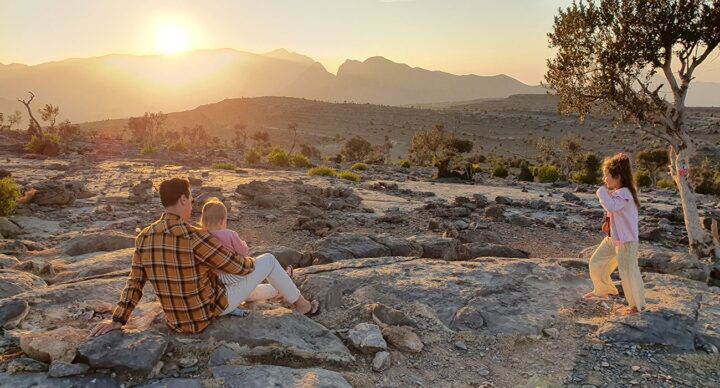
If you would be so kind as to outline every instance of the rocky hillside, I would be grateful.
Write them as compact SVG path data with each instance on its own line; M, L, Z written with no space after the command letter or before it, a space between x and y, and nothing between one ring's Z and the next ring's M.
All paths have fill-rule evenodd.
M209 169L211 163L239 159L237 155L148 159L118 145L106 144L95 152L48 159L32 159L2 150L2 170L32 194L12 217L0 219L0 386L148 386L218 387L247 386L378 387L415 386L499 387L512 386L719 386L720 294L715 264L688 255L676 194L666 190L641 192L641 264L647 292L648 309L638 316L622 317L613 313L625 303L622 296L603 302L582 302L579 297L590 289L586 255L603 238L598 226L602 213L591 187L527 183L478 175L473 183L433 182L430 170L373 165L363 173L361 183L307 175L305 170L242 166L232 171ZM206 197L219 197L230 210L229 225L249 243L253 255L271 251L282 263L296 266L294 280L305 295L320 300L322 312L312 319L292 312L281 299L244 305L249 315L220 318L201 335L179 335L168 332L152 286L145 286L144 295L125 330L88 340L88 329L110 315L125 281L137 231L159 217L162 210L155 188L162 179L173 176L189 176L198 208ZM702 214L720 219L720 199L700 196Z

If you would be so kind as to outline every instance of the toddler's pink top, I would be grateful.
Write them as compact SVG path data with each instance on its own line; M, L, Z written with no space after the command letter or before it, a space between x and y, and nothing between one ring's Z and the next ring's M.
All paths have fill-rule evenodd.
M638 209L635 203L632 195L629 189L625 187L610 193L605 186L601 186L596 193L602 206L606 211L610 219L611 238L616 246L621 245L622 243L639 241L638 218Z
M249 248L245 241L243 241L235 231L227 229L223 229L210 232L214 237L218 238L225 247L233 252L237 255L244 256L242 257L248 256L249 252Z

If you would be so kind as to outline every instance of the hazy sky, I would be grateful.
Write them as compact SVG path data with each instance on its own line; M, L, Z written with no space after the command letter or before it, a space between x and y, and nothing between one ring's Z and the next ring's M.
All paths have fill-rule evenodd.
M309 56L323 63L331 73L347 58L361 60L377 55L414 66L460 74L473 73L481 75L508 74L528 84L538 84L545 70L545 60L551 55L546 36L558 7L567 5L571 0L268 0L149 1L132 0L112 1L90 0L0 0L0 62L33 64L72 57L85 57L116 53L148 54L158 53L157 34L165 26L175 26L184 31L189 45L195 49L228 47L251 52L264 52L283 47ZM720 82L720 60L715 56L698 74L698 80Z

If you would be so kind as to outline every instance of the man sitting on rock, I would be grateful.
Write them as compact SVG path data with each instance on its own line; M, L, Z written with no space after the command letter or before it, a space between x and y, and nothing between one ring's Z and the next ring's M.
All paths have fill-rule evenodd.
M136 248L132 259L131 272L111 320L102 321L92 329L90 335L97 336L121 328L128 320L133 310L140 300L147 280L152 284L164 311L167 325L173 330L180 333L195 333L203 331L215 318L233 311L237 306L229 307L226 287L218 278L213 270L243 276L253 273L255 269L255 259L233 254L208 232L189 224L193 200L188 179L173 178L162 182L159 191L165 211L161 218L143 230L137 237L135 243ZM313 306L298 292L299 297L292 302L296 310L304 314Z

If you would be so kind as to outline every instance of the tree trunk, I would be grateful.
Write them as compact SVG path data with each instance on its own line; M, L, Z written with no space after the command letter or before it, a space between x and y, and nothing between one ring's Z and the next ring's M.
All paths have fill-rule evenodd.
M676 184L681 201L684 219L689 241L689 252L700 257L707 257L716 256L716 249L711 235L704 229L699 216L695 194L690 187L687 179L690 162L690 158L694 155L694 150L689 147L677 150L672 145L670 148L670 175Z

